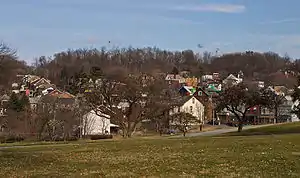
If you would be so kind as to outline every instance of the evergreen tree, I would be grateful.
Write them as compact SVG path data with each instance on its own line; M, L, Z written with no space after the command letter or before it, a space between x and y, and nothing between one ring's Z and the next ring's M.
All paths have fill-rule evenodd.
M20 98L16 93L12 93L10 97L9 105L9 109L10 109L17 112L21 112L25 110L25 109L29 104L29 100L28 95L27 97L24 93Z
M21 108L20 104L19 99L16 93L13 92L10 97L9 104L9 109L19 112L21 111Z

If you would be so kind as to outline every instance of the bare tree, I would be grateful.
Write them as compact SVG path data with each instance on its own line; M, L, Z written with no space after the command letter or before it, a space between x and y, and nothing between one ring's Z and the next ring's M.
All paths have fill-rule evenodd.
M118 125L122 131L123 137L130 137L135 130L138 123L145 119L151 119L148 117L152 117L156 111L154 106L157 100L161 99L161 90L158 90L155 79L151 76L142 74L132 74L120 80L115 80L107 78L103 78L98 80L100 84L96 85L94 89L89 93L86 94L88 102L89 102L91 107L99 116L108 118L114 123Z
M246 121L246 114L249 109L255 106L260 105L267 105L267 100L265 100L262 94L257 90L249 90L245 85L241 84L238 85L234 86L233 86L229 88L222 92L217 100L217 110L220 111L224 109L226 109L232 113L233 113L236 118L238 121L238 132L242 132L243 125Z
M180 130L183 134L183 136L186 136L186 134L188 131L188 127L195 124L199 123L199 122L198 118L189 113L184 112L180 112L172 115L172 125L174 125L176 129Z
M278 116L279 114L278 112L279 108L285 101L286 100L284 95L275 93L276 92L269 89L265 89L264 92L265 99L267 102L268 103L266 107L270 109L274 110L274 123L277 123Z
M5 58L16 59L17 57L17 52L16 50L11 48L6 44L4 42L0 42L0 61L4 59Z

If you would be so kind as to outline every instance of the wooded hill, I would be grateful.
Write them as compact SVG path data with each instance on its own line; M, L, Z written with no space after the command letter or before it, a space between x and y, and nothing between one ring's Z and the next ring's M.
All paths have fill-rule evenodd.
M227 54L220 56L215 56L211 53L207 52L200 54L191 50L177 51L168 51L157 48L132 48L112 49L108 50L104 48L98 49L82 49L70 50L57 53L50 57L42 56L36 59L34 63L29 65L17 58L13 50L9 50L10 48L2 44L0 50L0 56L5 56L0 58L0 85L6 89L14 81L17 74L31 73L48 78L57 86L62 88L69 84L73 77L77 74L83 72L90 72L93 67L100 68L104 73L108 73L112 75L124 75L127 73L150 73L156 75L170 73L175 66L179 71L189 71L192 76L198 76L214 72L219 72L222 77L226 77L230 72L234 74L243 70L246 80L264 80L267 84L280 85L285 85L291 88L296 82L296 76L300 68L300 60L293 60L286 56L282 57L277 54L272 52L258 53L250 51Z

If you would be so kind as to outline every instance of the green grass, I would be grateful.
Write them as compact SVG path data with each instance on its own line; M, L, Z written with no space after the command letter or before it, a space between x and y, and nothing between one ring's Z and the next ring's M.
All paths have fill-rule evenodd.
M129 139L125 140L106 140L86 143L76 142L66 144L42 145L37 145L21 148L16 148L0 149L0 177L105 177L196 177L300 177L300 135L296 134L291 134L287 135L244 137L218 137L212 138L208 137L196 138Z
M282 134L287 134L296 133L300 133L300 122L295 122L291 123L287 123L274 125L264 127L256 128L245 130L239 133L237 132L233 132L225 134L223 135L230 136L242 136L259 135L263 135Z

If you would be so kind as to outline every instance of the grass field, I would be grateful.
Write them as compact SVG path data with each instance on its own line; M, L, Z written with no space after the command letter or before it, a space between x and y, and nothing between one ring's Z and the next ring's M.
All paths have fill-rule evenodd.
M274 125L264 127L256 128L245 130L239 133L238 132L234 132L225 134L223 135L230 136L242 136L259 135L263 135L282 134L287 134L296 133L300 133L300 122L295 122L291 123L286 123Z
M23 148L5 148L0 149L0 177L300 177L300 134L290 134L286 135L245 137L223 137L181 138L139 139L117 140L106 140L86 143L76 142L65 144L41 145L28 146Z

